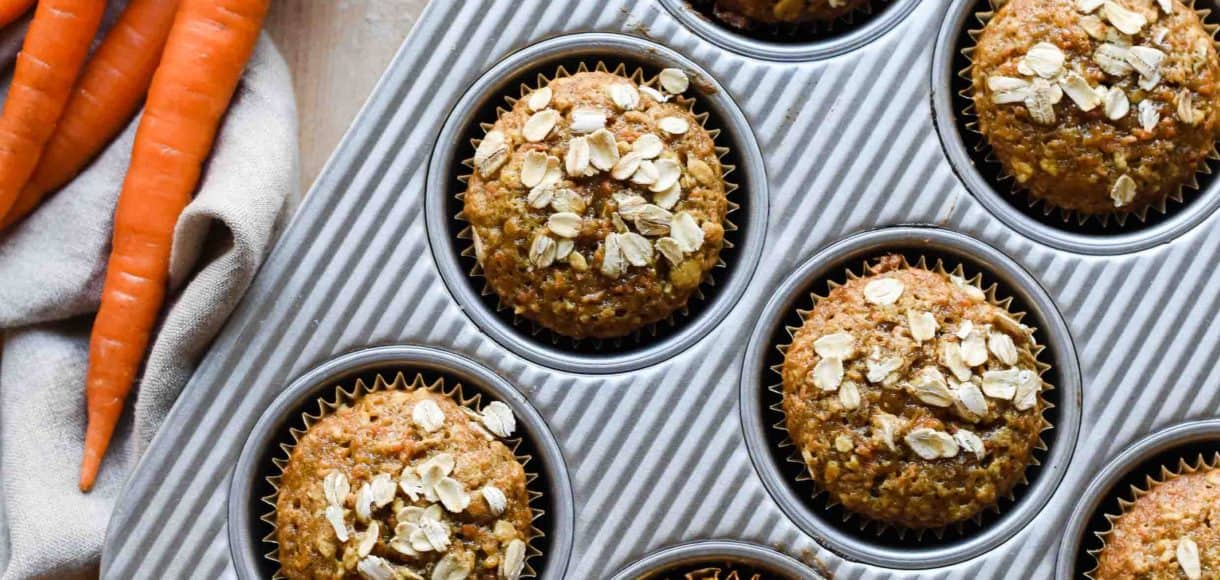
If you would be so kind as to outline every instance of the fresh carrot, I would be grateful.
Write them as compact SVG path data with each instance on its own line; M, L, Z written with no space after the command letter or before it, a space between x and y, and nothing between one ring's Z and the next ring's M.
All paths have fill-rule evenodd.
M6 26L12 23L25 14L33 4L35 0L0 0L0 27Z
M0 231L24 217L35 208L45 195L61 187L73 178L123 129L142 103L158 63L178 6L178 0L132 0L85 66L55 131L46 145L36 168L7 215L0 222Z
M17 60L12 81L0 120L0 219L5 216L35 168L44 147L62 114L100 22L106 0L40 0Z
M180 215L197 186L204 161L209 154L222 119L256 43L270 0L182 0L149 91L147 102L137 130L130 167L122 188L115 216L113 244L100 307L91 335L90 360L86 381L88 420L80 482L82 492L91 488L140 365L166 293L173 230Z

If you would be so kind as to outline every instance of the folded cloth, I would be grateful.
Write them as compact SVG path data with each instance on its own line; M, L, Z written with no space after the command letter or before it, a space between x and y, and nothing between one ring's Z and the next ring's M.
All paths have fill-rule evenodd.
M257 47L226 118L199 189L176 226L171 269L171 293L145 367L112 442L93 491L81 494L77 487L86 419L83 385L88 359L89 328L99 303L111 233L113 212L130 156L137 120L81 175L19 225L0 237L0 426L0 570L5 578L96 576L109 515L121 488L207 347L248 286L282 222L299 179L295 101L286 64L265 34ZM12 45L0 39L0 59L6 46Z

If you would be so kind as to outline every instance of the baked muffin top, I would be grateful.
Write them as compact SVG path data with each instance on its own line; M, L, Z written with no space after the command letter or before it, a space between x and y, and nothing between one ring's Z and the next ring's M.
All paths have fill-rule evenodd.
M727 210L726 186L713 138L686 106L675 101L673 94L686 91L690 82L683 71L667 68L659 77L660 91L610 72L583 72L553 80L516 102L512 109L502 114L478 146L465 198L464 218L471 223L476 256L491 289L514 312L560 334L575 338L618 338L667 317L684 306L719 259Z
M511 410L501 402L492 402L479 414L456 404L451 398L423 389L378 391L364 396L351 406L338 409L311 426L294 447L282 474L275 515L282 573L289 578L444 579L454 578L515 579L523 572L532 519L523 466L496 436L509 436L516 425Z
M790 24L832 20L860 8L866 4L869 0L714 0L713 10L716 16L730 25L740 28L747 28L755 24Z
M1030 463L1044 425L1040 379L1032 330L1017 321L1003 308L988 301L983 291L961 278L906 265L899 255L877 260L870 275L848 281L817 301L793 339L782 366L783 402L787 428L817 486L849 510L888 524L910 528L939 527L971 518L1010 493Z
M1220 578L1220 468L1205 468L1199 471L1183 474L1156 485L1146 494L1138 498L1113 523L1113 530L1104 537L1105 546L1098 554L1098 567L1092 575L1098 580L1125 579L1165 580L1186 578L1194 580Z
M980 129L1007 173L1037 198L1054 207L1092 215L1140 211L1173 195L1193 178L1201 162L1212 152L1220 127L1220 102L1216 85L1220 67L1213 41L1195 12L1177 0L1010 0L987 22L973 54L972 91Z

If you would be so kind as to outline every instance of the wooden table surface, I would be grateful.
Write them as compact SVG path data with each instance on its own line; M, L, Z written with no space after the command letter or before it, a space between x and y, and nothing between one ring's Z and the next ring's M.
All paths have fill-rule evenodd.
M428 0L283 0L274 4L266 24L267 29L286 59L293 74L300 121L302 192L307 191L364 102L384 69L419 16Z

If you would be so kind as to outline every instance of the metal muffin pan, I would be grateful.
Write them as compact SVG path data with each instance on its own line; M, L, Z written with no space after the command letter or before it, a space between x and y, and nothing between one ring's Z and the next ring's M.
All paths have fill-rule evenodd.
M615 574L612 580L635 580L673 569L704 564L708 565L731 563L747 565L774 575L773 578L785 580L798 580L813 576L817 573L796 559L755 544L737 541L719 540L703 540L670 547L649 555Z
M1105 513L1118 514L1118 497L1130 499L1130 485L1145 486L1145 474L1160 478L1160 465L1174 471L1180 458L1192 464L1201 453L1208 462L1220 449L1220 418L1181 423L1156 432L1136 442L1112 460L1093 478L1082 501L1076 508L1067 524L1060 546L1056 572L1058 577L1072 577L1081 576L1096 564L1087 551L1101 546L1092 534L1106 529Z
M858 234L833 244L800 266L776 291L751 337L741 382L740 407L749 453L767 488L782 510L800 527L827 548L847 558L886 567L916 569L941 567L982 555L1014 535L1031 521L1054 493L1072 457L1080 421L1081 382L1078 363L1069 332L1052 301L1036 280L1008 257L983 242L942 228L908 227L885 228ZM949 271L961 264L969 277L982 273L984 289L995 282L1000 298L1013 297L1013 312L1025 312L1024 323L1036 329L1036 340L1047 348L1038 358L1052 367L1042 378L1055 387L1043 395L1055 406L1044 414L1053 427L1041 434L1048 451L1034 454L1042 464L1026 471L1031 483L1014 488L1015 502L1002 500L999 514L984 513L982 524L964 523L962 534L947 529L941 537L928 532L918 539L900 536L892 530L882 533L870 528L862 529L860 516L842 521L843 508L828 509L812 499L812 486L794 486L794 472L804 471L784 461L793 449L780 449L775 441L777 413L768 412L768 386L780 383L780 378L770 367L778 357L776 336L781 334L782 345L791 342L783 328L790 323L797 308L809 308L809 295L830 280L843 282L846 268L858 273L864 261L891 253L926 257L930 261L941 259Z
M1215 415L1220 391L1201 387L1219 382L1220 325L1211 324L1220 308L1220 225L1214 213L1155 245L1125 246L1121 236L1098 236L1090 243L1121 247L1104 255L1051 245L997 217L946 152L938 126L938 33L961 5L943 0L912 2L909 14L872 41L833 58L781 62L747 57L708 41L658 0L474 0L430 3L417 25L149 448L114 511L103 557L103 575L110 577L231 577L237 574L229 539L228 490L242 447L265 410L294 379L335 358L376 345L438 345L491 370L521 392L542 417L557 441L571 481L574 515L567 578L606 578L658 550L695 540L721 537L763 545L845 578L935 577L949 579L996 577L1017 569L1027 577L1052 578L1062 531L1098 468L1131 442L1168 424ZM1074 453L1060 473L1043 472L1035 482L1060 480L1040 509L1029 508L1028 521L972 558L917 571L898 561L884 567L852 556L796 523L768 488L743 428L740 400L749 340L787 279L814 256L851 235L899 224L931 224L984 243L1035 279L1062 317L1080 363L1079 424ZM591 33L661 45L697 65L738 109L761 154L768 215L759 227L761 256L732 307L698 340L636 370L595 374L560 370L517 353L489 335L447 285L425 212L431 161L460 100L498 64L545 41Z
M546 534L542 542L543 556L530 562L543 580L562 579L572 547L573 513L572 494L566 466L559 448L541 416L517 390L490 370L453 353L433 348L405 346L387 346L354 352L329 361L299 377L273 401L250 433L236 465L228 497L228 537L238 576L251 579L270 576L277 567L265 556L272 548L261 539L269 531L259 518L269 510L260 500L272 491L265 481L271 467L271 458L279 455L280 444L286 442L288 429L297 423L303 412L316 410L316 401L330 398L338 386L350 389L356 379L379 373L391 377L401 371L409 380L417 372L462 384L465 396L482 395L484 403L494 400L507 404L518 419L518 431L515 435L523 440L521 452L533 458L525 470L540 475L529 488L543 494L534 507L542 512L541 520L534 523Z
M761 154L744 116L716 80L691 61L661 45L626 36L596 33L556 37L516 52L481 76L459 101L443 128L429 166L425 210L430 245L445 283L466 312L484 332L510 350L538 364L573 372L601 374L631 371L672 357L705 336L732 308L743 293L760 257L766 228L768 195ZM546 341L549 331L531 335L529 323L511 324L511 312L496 313L496 296L481 296L485 279L468 274L474 261L460 258L469 241L458 239L457 232L468 224L453 219L461 207L455 196L465 188L455 177L460 161L474 152L471 145L454 147L484 134L478 127L479 118L494 120L495 107L505 107L505 95L518 96L521 84L534 85L539 75L552 75L561 65L574 72L576 63L590 67L601 62L613 68L620 62L629 68L644 67L655 73L670 66L689 71L695 79L688 93L697 99L696 112L709 112L708 128L721 130L716 145L730 148L724 161L736 168L726 177L740 187L728 197L741 208L727 216L737 229L726 233L726 240L735 246L720 253L727 266L713 270L714 283L700 288L706 299L691 298L691 314L675 314L673 326L663 321L656 337L644 331L640 345L624 338L618 347L605 340L601 347L576 350Z

